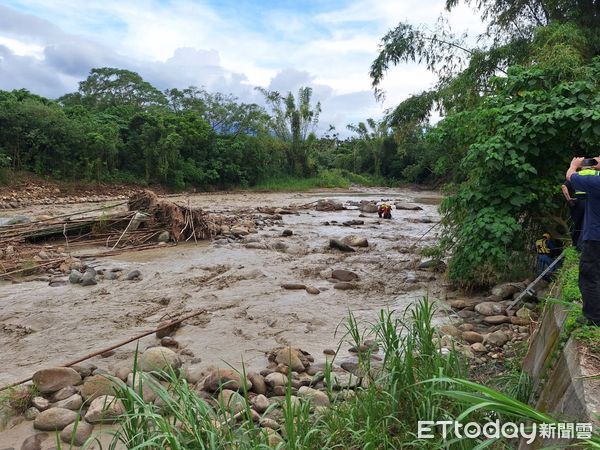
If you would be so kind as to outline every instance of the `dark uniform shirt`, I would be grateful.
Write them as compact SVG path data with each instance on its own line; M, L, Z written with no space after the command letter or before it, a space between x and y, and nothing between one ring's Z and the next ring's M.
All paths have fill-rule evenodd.
M574 173L571 177L571 185L578 191L583 191L587 193L586 209L584 221L583 238L584 241L600 241L600 176L584 176Z
M567 187L569 194L569 195L571 198L575 198L575 191L572 185L571 181L568 180L564 182L563 185Z

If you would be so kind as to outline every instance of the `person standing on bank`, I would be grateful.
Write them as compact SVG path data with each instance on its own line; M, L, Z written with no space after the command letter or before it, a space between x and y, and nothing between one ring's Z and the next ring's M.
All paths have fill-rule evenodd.
M600 171L588 174L581 174L577 172L584 164L591 164L583 158L573 158L565 178L570 181L575 190L586 192L587 196L582 239L582 252L580 260L579 285L583 302L583 314L590 325L600 326ZM600 156L595 159L594 169L600 169Z
M575 246L580 252L582 243L581 238L583 228L585 211L586 192L574 189L570 180L566 180L562 187L563 194L569 205L572 222L572 231L571 229L572 245ZM593 169L597 165L597 161L593 158L587 158L582 161L582 165L577 173L583 176L596 175L596 170Z

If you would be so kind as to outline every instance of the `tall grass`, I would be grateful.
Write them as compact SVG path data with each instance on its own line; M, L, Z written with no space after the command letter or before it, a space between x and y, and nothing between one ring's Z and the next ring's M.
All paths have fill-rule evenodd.
M503 421L511 420L525 423L548 424L554 424L559 423L555 418L509 396L482 385L463 379L442 379L432 380L432 384L437 385L441 381L445 382L451 389L438 389L439 394L456 401L464 410L456 419L460 421L467 419L470 415L484 412L490 417L497 418ZM584 439L580 442L568 447L585 449L600 448L600 436L595 434L589 439ZM489 439L488 441L477 446L474 450L482 449L492 444L495 439ZM461 388L465 390L456 389Z
M339 405L322 417L320 425L326 438L320 442L323 448L361 448L370 449L383 448L428 449L446 448L442 438L430 440L417 438L417 425L419 420L445 420L460 413L452 403L436 394L436 387L423 382L432 378L447 376L464 377L467 371L465 363L457 352L451 351L445 357L435 342L435 331L431 325L433 313L432 304L426 298L399 318L394 311L381 311L377 322L372 328L372 334L381 347L384 357L380 368L374 370L370 347L363 345L366 351L358 354L360 368L370 381L355 397ZM348 337L355 347L360 347L366 337L359 333L357 320L350 314L346 324ZM469 442L453 445L455 449L471 449Z

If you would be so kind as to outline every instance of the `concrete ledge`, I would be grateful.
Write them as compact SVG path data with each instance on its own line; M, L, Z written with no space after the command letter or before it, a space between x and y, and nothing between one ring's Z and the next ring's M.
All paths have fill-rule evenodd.
M600 358L587 353L587 349L571 337L562 348L560 348L563 326L568 313L562 305L547 303L541 322L531 338L530 347L523 363L523 368L532 377L534 386L533 397L530 401L537 409L563 422L593 423L596 427L600 426L600 379L591 378L600 375ZM553 445L563 448L569 442L565 440L538 439L530 445L520 442L519 450L535 450Z

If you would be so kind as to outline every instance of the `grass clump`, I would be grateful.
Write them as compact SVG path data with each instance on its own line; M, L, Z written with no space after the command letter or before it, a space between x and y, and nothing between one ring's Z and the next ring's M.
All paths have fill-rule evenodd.
M600 331L599 327L586 325L584 325L574 330L573 335L577 340L585 345L591 352L596 354L600 354Z
M32 399L38 394L38 390L33 386L18 386L6 390L0 394L0 410L9 416L14 416L22 414L28 409L31 404Z

